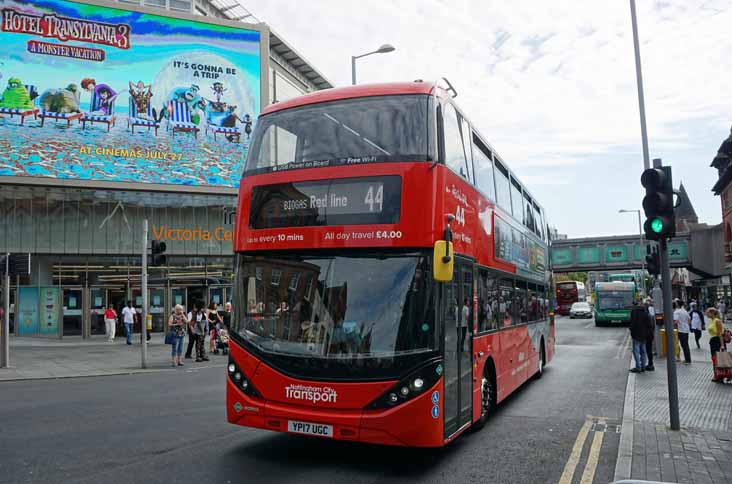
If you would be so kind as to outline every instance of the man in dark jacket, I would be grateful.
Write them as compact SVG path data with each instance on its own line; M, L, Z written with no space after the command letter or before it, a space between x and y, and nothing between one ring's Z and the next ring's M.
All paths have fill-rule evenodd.
M637 373L644 372L647 364L646 343L650 335L649 326L650 317L646 308L637 301L635 301L631 310L630 323L630 330L632 341L632 347L635 363L635 368L631 369L630 372Z

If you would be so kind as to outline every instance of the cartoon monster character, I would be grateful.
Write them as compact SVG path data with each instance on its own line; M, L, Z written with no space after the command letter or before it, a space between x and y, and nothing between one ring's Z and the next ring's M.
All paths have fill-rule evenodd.
M171 95L171 102L183 102L187 104L189 108L191 116L191 122L195 124L199 124L201 119L200 110L205 109L206 103L199 94L199 86L194 84L189 87L179 87L174 89ZM169 116L172 109L172 105L167 107L167 115Z
M245 132L247 135L248 140L252 132L252 124L253 124L251 116L249 114L245 114L242 120L241 120L245 127Z
M99 84L95 86L94 90L97 100L97 109L92 112L96 114L109 115L112 115L114 101L118 95L111 87L105 84Z
M0 107L14 109L33 109L34 107L32 100L34 99L25 87L20 79L16 77L12 77L8 79L8 85L4 91L0 100Z
M152 90L152 85L146 85L140 80L135 84L129 80L129 93L136 110L136 117L142 119L158 122L162 119L164 113L162 109L159 118L155 108L151 109L152 116L148 115L148 108L150 104L150 99L153 95Z
M60 88L48 89L40 96L39 103L44 110L49 112L64 113L76 113L81 112L80 107L80 93L77 85L72 83L65 88Z
M226 90L221 82L214 82L211 88L216 98L216 103L220 103L223 95Z

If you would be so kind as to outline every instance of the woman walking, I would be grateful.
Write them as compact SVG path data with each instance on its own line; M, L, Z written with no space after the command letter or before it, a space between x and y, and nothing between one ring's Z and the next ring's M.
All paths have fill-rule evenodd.
M186 333L187 319L183 309L182 305L176 305L173 313L170 317L168 323L171 332L173 332L172 357L172 367L183 366L183 341Z
M722 337L724 330L721 318L721 313L715 307L711 307L707 310L706 314L710 321L709 327L708 329L710 337L710 349L712 358L713 366L716 367L717 358L717 353L722 350ZM724 380L717 376L716 368L712 381L716 383L720 383Z
M113 342L115 337L117 313L114 309L113 304L109 304L107 309L104 312L104 318L106 330L107 340L109 342Z

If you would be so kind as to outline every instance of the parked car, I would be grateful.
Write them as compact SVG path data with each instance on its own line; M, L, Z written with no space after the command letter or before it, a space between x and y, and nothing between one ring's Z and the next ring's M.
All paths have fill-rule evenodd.
M571 319L578 318L592 318L592 309L587 302L577 302L572 304L569 315Z

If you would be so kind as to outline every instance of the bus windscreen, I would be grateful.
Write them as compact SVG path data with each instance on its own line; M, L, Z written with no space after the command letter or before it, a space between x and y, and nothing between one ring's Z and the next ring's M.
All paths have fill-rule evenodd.
M429 97L425 95L401 95L397 96L379 96L341 100L286 109L262 116L253 137L246 166L245 174L315 167L394 161L424 161L429 159L428 127Z

